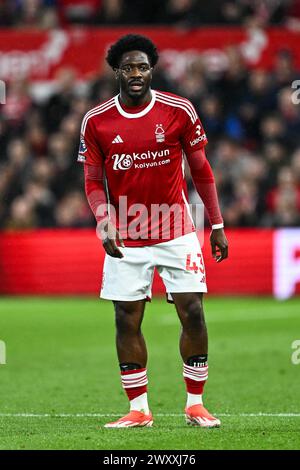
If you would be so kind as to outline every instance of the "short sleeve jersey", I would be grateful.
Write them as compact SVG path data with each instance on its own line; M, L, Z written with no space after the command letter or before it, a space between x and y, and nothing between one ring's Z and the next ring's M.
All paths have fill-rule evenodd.
M91 165L104 166L108 202L118 229L126 246L145 246L167 241L195 230L187 199L184 171L184 154L189 154L205 146L207 142L206 134L194 108L190 101L174 94L152 90L152 100L140 108L126 108L120 102L118 95L89 111L85 116L82 123L78 161Z

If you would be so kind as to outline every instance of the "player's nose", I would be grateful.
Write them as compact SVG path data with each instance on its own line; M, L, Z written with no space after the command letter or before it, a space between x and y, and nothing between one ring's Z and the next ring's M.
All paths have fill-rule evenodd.
M142 73L138 66L134 67L133 66L130 76L131 80L133 78L137 78L142 77Z

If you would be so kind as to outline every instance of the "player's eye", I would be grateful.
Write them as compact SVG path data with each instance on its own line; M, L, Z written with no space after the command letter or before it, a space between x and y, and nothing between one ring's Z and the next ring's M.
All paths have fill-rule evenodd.
M126 65L121 67L122 72L127 73L125 74L131 73L134 67L130 65ZM143 65L137 66L140 72L145 72L150 70L150 66L146 64L141 64Z
M140 71L145 72L150 70L150 67L147 65L142 65L139 67Z
M122 66L121 69L124 73L130 73L132 71L132 67L129 65L125 65L127 66Z

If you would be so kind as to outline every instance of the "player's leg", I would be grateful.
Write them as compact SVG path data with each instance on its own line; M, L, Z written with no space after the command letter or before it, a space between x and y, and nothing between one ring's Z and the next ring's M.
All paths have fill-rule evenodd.
M218 426L221 422L211 416L203 406L202 401L203 388L208 376L207 351L208 341L203 309L202 293L207 292L204 264L200 245L196 233L191 233L156 246L156 252L157 268L164 282L169 299L174 301L182 326L182 331L180 339L180 350L183 361L183 373L187 391L187 400L186 413L187 421L202 426Z
M147 361L147 351L145 341L142 333L141 328L145 307L145 300L141 300L137 301L114 301L116 329L116 343L118 358L120 364L138 364L140 368L145 368Z
M185 410L187 423L204 427L216 427L220 426L220 421L208 413L204 407L202 398L204 386L208 376L208 338L203 307L203 293L190 292L192 293L172 293L172 297L182 326L182 330L180 340L180 351L183 362L183 374L186 385L187 393L187 401Z
M147 351L145 341L141 329L145 306L145 300L137 301L114 301L116 328L116 342L117 352L120 368L122 385L128 397L130 404L130 413L114 422L106 424L106 427L127 427L148 426L152 426L152 416L149 410L147 395L147 372L146 368L147 360Z
M183 361L186 362L193 356L199 356L205 358L200 362L207 361L208 347L208 337L203 308L203 294L194 292L190 293L172 293L172 297L182 326L182 330L180 338L180 351Z
M148 407L147 396L147 373L146 369L147 353L145 342L141 331L141 327L145 306L146 299L151 297L151 289L153 268L149 254L149 250L143 247L127 248L121 248L124 256L121 260L106 255L104 266L101 297L114 301L116 329L116 343L121 372L121 379L123 387L130 401L130 414L113 423L108 423L105 427L120 427L147 426L152 425L152 417Z

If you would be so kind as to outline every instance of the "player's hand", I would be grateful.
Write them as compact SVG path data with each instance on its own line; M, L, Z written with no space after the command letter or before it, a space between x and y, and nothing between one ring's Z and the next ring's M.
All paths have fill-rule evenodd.
M123 258L124 256L118 247L116 241L120 242L121 247L125 247L123 241L119 233L115 227L110 220L106 220L98 225L97 230L100 234L100 237L102 241L103 246L107 254L110 256L118 258Z
M228 242L224 232L224 228L222 228L218 229L212 230L210 237L210 240L212 252L212 256L215 258L216 262L220 262L228 257Z

